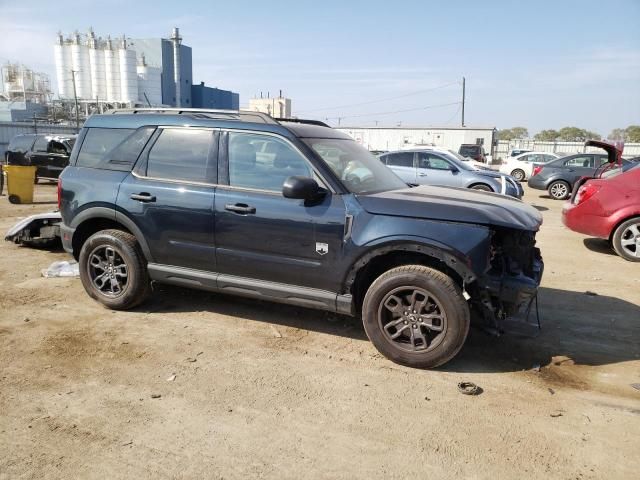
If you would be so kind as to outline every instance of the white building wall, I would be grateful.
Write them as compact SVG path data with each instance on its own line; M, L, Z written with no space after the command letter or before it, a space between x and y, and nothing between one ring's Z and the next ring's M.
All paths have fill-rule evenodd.
M275 118L291 118L291 99L282 97L277 97L275 98L258 98L250 99L248 110L266 113Z
M346 127L337 129L352 137L358 143L369 150L398 150L419 145L432 145L457 151L461 144L476 144L480 138L486 151L490 154L494 132L494 128L453 128L449 127L443 128L434 127L424 128L381 127L369 128Z

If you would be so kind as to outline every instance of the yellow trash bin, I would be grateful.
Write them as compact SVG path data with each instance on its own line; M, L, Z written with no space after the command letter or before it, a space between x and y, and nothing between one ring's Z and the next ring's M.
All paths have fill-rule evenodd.
M10 203L18 204L21 203L33 203L34 185L37 166L4 165L3 170L6 176L7 182L7 191Z

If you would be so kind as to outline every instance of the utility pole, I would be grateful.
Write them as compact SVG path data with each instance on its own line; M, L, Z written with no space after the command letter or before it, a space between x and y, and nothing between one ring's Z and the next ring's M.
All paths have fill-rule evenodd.
M464 76L463 75L462 82L462 99L461 120L461 126L465 128L465 107L466 81Z
M79 132L79 108L77 95L76 88L76 84L75 73L77 72L72 69L71 71L72 77L73 89L75 105L75 119L77 132Z

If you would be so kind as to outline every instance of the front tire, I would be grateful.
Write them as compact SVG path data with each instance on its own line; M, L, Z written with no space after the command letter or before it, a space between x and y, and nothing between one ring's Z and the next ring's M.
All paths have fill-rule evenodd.
M469 308L458 285L448 276L437 270L420 265L408 265L391 269L375 280L366 293L362 309L362 319L367 336L378 350L387 358L399 364L417 368L432 368L440 366L452 359L461 349L468 334L470 319Z
M79 260L80 277L85 290L90 296L110 309L119 310L125 310L133 308L143 302L150 295L150 283L147 271L146 261L135 237L129 233L118 230L104 230L96 233L87 239L80 251Z
M612 238L612 244L613 248L618 255L626 260L634 262L640 262L640 217L636 217L628 220L621 224L615 231Z
M493 192L493 189L487 185L485 184L477 184L472 186L469 188L476 190L489 192Z
M548 188L548 192L551 197L556 200L562 200L567 199L571 192L571 188L569 184L565 181L559 180L560 181L555 181L550 184Z

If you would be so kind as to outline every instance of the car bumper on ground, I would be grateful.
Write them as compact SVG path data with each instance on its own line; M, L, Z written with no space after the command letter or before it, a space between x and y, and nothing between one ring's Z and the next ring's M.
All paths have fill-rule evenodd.
M564 225L572 231L599 238L608 239L610 235L610 226L607 217L600 216L588 213L587 208L583 208L584 204L579 205L575 205L568 201L564 205L562 211L562 221Z

